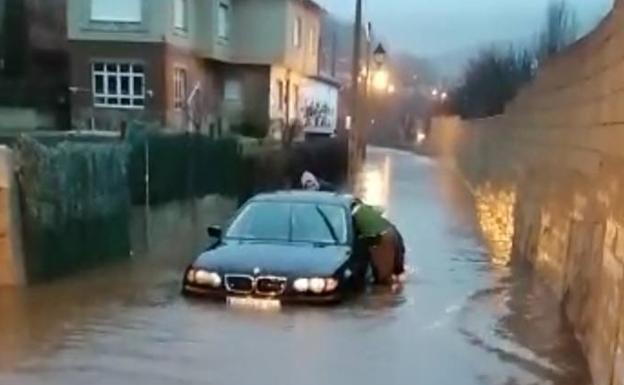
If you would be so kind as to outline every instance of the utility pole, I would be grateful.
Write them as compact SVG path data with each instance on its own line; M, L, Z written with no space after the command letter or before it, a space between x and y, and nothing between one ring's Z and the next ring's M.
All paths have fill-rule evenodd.
M351 81L352 85L351 90L351 123L349 139L349 176L351 185L355 187L356 177L360 167L361 130L362 126L359 117L359 87L358 80L360 72L361 42L362 8L362 0L356 0L356 7L355 11L353 57L351 76Z
M371 114L370 107L371 107L370 100L371 93L370 90L371 68L371 52L373 36L372 23L368 22L366 26L365 74L364 79L363 102L364 108L362 109L363 113L361 115L361 127L359 149L360 155L360 159L365 159L369 134L370 114Z
M289 146L291 138L290 137L290 112L291 96L290 92L291 86L291 79L290 77L291 73L289 68L286 72L285 91L285 109L286 107L285 114L285 125L282 136L283 145L286 147Z

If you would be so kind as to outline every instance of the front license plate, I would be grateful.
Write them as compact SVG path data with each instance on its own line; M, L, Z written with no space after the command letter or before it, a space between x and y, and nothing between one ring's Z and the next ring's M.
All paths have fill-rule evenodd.
M233 307L246 308L259 309L266 310L281 309L281 301L273 299L262 299L247 297L227 297L227 304Z

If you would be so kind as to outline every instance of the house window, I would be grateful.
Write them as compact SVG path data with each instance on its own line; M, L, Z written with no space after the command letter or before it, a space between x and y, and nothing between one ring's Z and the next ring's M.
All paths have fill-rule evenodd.
M224 89L224 99L228 101L238 101L242 100L242 86L240 81L234 79L230 79L225 82Z
M302 21L300 17L296 17L294 22L293 31L293 46L296 47L300 47L301 43L301 41Z
M143 64L131 63L95 62L92 66L92 76L94 105L97 107L104 107L134 109L143 109L145 105L145 69Z
M173 80L174 80L174 105L175 109L182 109L186 106L187 91L187 87L188 83L187 78L187 73L186 69L182 68L175 68Z
M142 0L91 0L91 14L90 16L92 21L117 22L142 22Z
M174 0L174 25L176 29L184 30L188 30L188 0Z
M279 80L277 82L278 103L278 110L283 112L284 108L284 85L283 81Z
M219 3L218 16L218 37L222 39L228 39L229 35L229 6L224 3Z

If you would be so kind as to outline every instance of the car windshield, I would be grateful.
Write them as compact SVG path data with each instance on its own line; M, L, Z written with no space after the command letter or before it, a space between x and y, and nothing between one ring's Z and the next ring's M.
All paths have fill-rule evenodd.
M305 203L269 202L253 202L244 208L227 231L226 238L234 239L280 241L331 244L346 244L347 240L346 210L342 207L337 205Z

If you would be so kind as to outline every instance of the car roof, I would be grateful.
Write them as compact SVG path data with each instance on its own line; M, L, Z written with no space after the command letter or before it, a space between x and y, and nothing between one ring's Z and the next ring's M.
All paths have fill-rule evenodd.
M331 192L309 191L305 190L288 190L286 191L280 191L260 194L252 198L249 202L274 202L297 203L315 203L340 205L349 209L354 201L353 195L343 194Z

